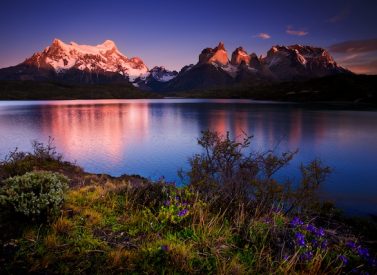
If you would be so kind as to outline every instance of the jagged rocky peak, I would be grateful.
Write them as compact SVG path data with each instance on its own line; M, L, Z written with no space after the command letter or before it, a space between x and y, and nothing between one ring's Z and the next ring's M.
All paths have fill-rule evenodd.
M250 56L250 60L249 64L251 68L258 70L261 70L262 69L262 65L261 60L256 54L257 53L251 53Z
M217 50L221 50L226 51L224 44L221 40L218 45L215 49L217 52Z
M117 48L115 42L111 40L106 40L102 43L102 47L103 46L106 48L111 48L109 49Z
M338 73L348 72L348 71L338 66L329 53L324 49L319 47L305 46L295 44L297 45L283 46L274 46L268 51L267 56L263 59L263 63L280 79L290 79L300 77L318 77Z
M240 65L243 61L245 64L249 64L251 59L251 58L248 54L243 48L244 47L239 47L232 53L231 64L234 65Z
M213 48L207 48L203 50L199 56L199 64L212 63L214 63L220 65L227 65L229 62L228 56L223 42L220 42L217 47Z
M275 57L280 56L280 58L289 58L302 64L303 66L309 62L319 62L336 68L336 63L332 57L325 49L318 47L306 46L295 44L296 45L285 46L281 46L277 45L272 47L267 53L266 59L267 63Z
M60 39L55 38L52 43L51 46L60 46L66 43L62 42Z
M194 64L190 64L188 65L187 65L183 67L182 68L179 73L182 74L192 69L195 65Z

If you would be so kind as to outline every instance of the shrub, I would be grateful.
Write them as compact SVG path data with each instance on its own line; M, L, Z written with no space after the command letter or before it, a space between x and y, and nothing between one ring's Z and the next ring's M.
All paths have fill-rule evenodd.
M20 213L28 217L36 218L37 217L42 218L56 213L63 201L65 192L68 188L68 179L62 174L43 171L39 171L37 172L30 172L20 176L11 177L4 181L0 189L0 205L8 209L17 213Z
M62 154L57 153L53 138L49 137L47 144L40 142L36 141L32 141L32 152L27 152L19 151L18 148L15 149L6 155L4 159L0 161L0 181L14 176L21 175L34 170L42 170L55 171L63 169L67 169L72 170L77 167L70 163L63 160Z
M209 131L204 131L198 140L198 144L202 147L203 153L194 155L190 160L190 170L186 173L190 182L189 186L201 195L204 200L211 200L216 199L219 205L217 207L227 208L228 212L238 208L240 204L248 205L250 209L262 214L270 211L274 208L283 208L287 211L304 212L318 204L317 190L324 181L330 169L322 165L320 161L315 160L307 165L301 165L302 180L293 189L291 182L280 182L276 180L275 176L278 171L289 164L296 152L285 152L277 155L274 151L268 151L264 153L258 153L250 152L251 136L247 136L240 142L230 138L229 133L225 136Z

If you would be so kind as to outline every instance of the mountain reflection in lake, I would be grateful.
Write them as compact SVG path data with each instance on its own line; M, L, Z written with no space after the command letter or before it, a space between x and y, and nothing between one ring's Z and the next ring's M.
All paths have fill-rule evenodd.
M338 205L347 210L376 213L377 205L377 112L310 109L293 104L282 104L244 100L206 100L166 99L164 100L118 100L84 101L38 101L26 102L14 101L0 102L0 153L2 158L10 150L17 146L20 150L31 150L30 141L34 139L47 142L48 136L54 137L58 151L63 153L67 160L75 161L89 172L106 173L116 176L126 173L137 174L154 179L164 176L169 180L178 180L177 173L178 168L187 168L187 158L199 151L196 140L202 130L209 129L224 133L229 130L232 136L242 137L243 133L254 135L252 142L254 150L260 151L275 148L279 151L300 149L291 166L279 175L280 178L299 178L298 165L318 157L335 170L323 190L328 197L336 201Z

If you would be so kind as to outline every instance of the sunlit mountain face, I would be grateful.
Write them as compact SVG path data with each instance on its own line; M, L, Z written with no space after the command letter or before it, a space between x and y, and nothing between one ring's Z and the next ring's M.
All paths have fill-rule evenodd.
M120 52L114 42L109 40L95 46L81 45L74 42L67 44L55 38L51 45L40 51L16 66L0 69L0 80L11 81L19 80L52 81L61 83L76 84L132 83L135 87L148 91L163 92L212 88L221 87L230 87L236 85L261 85L271 83L295 80L303 80L341 74L348 75L352 73L338 65L329 53L325 49L317 47L297 45L285 46L272 46L265 57L259 57L254 53L249 54L241 46L232 52L230 60L224 43L220 42L216 48L205 48L199 55L198 62L194 65L187 65L179 72L166 70L163 66L153 68L149 70L142 60L136 57L128 58Z

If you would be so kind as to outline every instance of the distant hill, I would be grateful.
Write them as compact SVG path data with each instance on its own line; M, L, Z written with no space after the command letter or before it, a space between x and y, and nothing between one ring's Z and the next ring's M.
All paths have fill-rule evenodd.
M0 100L50 100L55 99L59 100L68 99L125 99L148 98L161 98L161 95L153 93L138 90L130 84L125 83L121 84L67 84L51 82L33 81L0 81Z
M169 96L177 96L199 98L247 98L259 100L293 101L298 102L347 102L359 104L377 105L377 75L356 75L340 74L302 81L288 81L280 83L263 84L255 85L243 85L234 86L230 88L226 87L214 89L207 89L193 90L181 92L170 93Z

